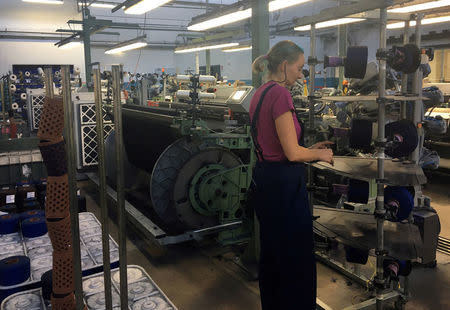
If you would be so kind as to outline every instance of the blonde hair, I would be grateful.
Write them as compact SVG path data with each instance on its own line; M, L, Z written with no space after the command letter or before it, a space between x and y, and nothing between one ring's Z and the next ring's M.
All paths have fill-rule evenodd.
M288 40L284 40L279 42L272 47L266 55L261 55L255 59L252 65L252 71L255 73L263 73L265 76L269 73L276 73L280 64L286 60L290 63L294 63L298 59L299 55L304 54L304 50L292 41Z

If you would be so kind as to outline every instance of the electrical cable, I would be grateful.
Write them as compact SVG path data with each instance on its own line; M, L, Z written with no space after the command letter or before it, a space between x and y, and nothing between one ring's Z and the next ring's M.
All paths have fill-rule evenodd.
M139 49L139 54L136 64L134 72L134 76L136 75L138 66L139 64L142 53L142 49L143 48ZM145 13L144 20L144 25L143 29L145 29L146 25L147 13ZM142 34L140 35L144 35L145 31L146 30L142 30Z

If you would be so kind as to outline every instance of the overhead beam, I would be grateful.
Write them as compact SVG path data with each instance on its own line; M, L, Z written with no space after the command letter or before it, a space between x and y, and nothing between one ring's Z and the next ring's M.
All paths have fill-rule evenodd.
M12 35L6 34L0 34L0 40L29 40L48 41L56 41L61 39L61 37L55 37L39 35L25 35L10 34Z
M189 6L194 8L205 9L209 7L221 8L224 7L229 6L217 3L205 3L201 2L183 1L172 1L168 3L162 6L162 7L171 8L176 8L176 6ZM112 8L111 12L113 13L119 10L123 7L127 7L132 5L138 2L140 0L127 0L117 5L116 7ZM113 4L117 4L117 2L115 3L111 3Z
M57 29L56 32L69 33L81 33L82 31L77 30L63 29ZM96 32L96 34L107 35L120 35L120 33L118 32L110 32L103 31L99 32Z
M376 10L369 11L353 14L348 16L348 17L357 18L372 19L379 20L380 13L380 9L376 9ZM392 13L388 12L387 15L387 19L390 20L396 20L407 21L411 20L411 13Z

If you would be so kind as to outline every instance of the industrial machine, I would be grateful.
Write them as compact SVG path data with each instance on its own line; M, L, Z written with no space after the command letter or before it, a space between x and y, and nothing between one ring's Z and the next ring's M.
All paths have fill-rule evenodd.
M247 203L247 190L251 181L251 173L254 157L248 126L248 108L253 88L246 86L234 88L228 87L217 92L200 91L206 87L199 84L216 84L215 78L211 76L177 76L178 81L188 83L189 89L176 91L176 102L159 102L159 106L150 107L128 104L123 105L124 143L127 157L125 181L129 200L141 206L140 210L154 221L159 227L172 236L179 236L178 241L185 241L185 234L200 231L204 234L218 233L218 240L223 244L247 241L251 236L253 214ZM115 178L114 159L113 144L114 138L106 140L107 155L107 177L112 183Z

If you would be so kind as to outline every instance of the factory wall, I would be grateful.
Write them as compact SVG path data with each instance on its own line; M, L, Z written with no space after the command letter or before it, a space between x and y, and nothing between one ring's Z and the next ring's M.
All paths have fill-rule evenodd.
M0 72L5 73L12 70L12 64L66 64L73 65L81 70L82 79L85 80L85 75L84 54L82 46L64 50L54 46L52 42L12 41L0 41ZM143 49L139 58L140 51L132 51L118 55L108 55L104 53L105 48L92 48L91 51L92 62L100 62L102 70L109 69L112 64L123 64L126 71L133 72L155 72L155 70L162 67L167 68L174 68L174 54L172 50L160 49Z
M55 47L53 42L14 41L1 40L0 43L0 72L5 73L12 70L12 64L68 64L80 68L82 74L84 77L84 56L82 47L78 47L66 50Z
M174 54L172 49L153 49L155 48L129 51L125 53L110 55L104 53L105 48L92 48L91 52L92 62L100 62L102 70L105 69L110 69L111 65L118 64L124 64L124 71L130 72L147 73L152 73L159 68L175 68L174 59Z

